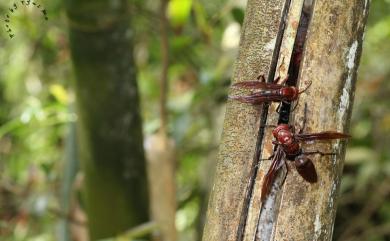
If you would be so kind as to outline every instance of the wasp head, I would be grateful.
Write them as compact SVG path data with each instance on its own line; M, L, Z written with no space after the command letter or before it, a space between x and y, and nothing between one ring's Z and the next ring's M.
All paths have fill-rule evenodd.
M284 87L280 89L280 93L283 97L285 100L289 101L293 101L297 99L299 94L299 91L294 87Z

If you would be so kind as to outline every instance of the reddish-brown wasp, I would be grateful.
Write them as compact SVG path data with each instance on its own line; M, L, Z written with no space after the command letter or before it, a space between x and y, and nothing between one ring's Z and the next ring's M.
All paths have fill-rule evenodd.
M307 85L305 89L301 90L294 86L288 86L284 85L288 79L288 76L280 83L282 84L277 84L280 78L275 79L273 83L266 83L263 74L257 78L262 81L249 81L241 82L233 84L232 88L254 89L253 93L247 95L233 96L229 96L230 99L237 100L241 102L257 105L261 104L265 102L280 102L293 101L297 100L299 95L308 89L311 84L311 82Z
M342 133L330 131L315 133L302 133L302 128L297 134L292 126L285 124L280 124L273 129L272 133L275 139L272 143L277 146L274 154L269 158L272 159L272 164L266 175L262 188L261 198L263 202L269 193L272 185L276 177L277 172L283 165L287 165L286 160L292 161L294 164L299 174L307 181L311 183L317 182L317 174L314 166L311 160L306 156L314 154L327 155L333 155L333 153L325 153L318 151L304 152L300 145L301 142L305 142L317 140L345 139L350 137L350 135Z

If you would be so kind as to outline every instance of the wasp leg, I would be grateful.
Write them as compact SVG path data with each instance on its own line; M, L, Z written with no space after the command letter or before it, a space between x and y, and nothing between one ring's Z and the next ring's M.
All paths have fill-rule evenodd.
M273 153L272 155L267 158L263 159L259 159L259 162L254 166L258 168L259 167L261 162L264 161L268 161L273 159L274 155Z
M265 74L260 74L257 78L257 80L260 80L262 82L266 82L264 75Z
M328 153L322 152L317 150L317 151L302 152L302 154L307 155L313 155L317 154L322 156L329 155L336 155L338 154L334 152Z
M280 102L277 107L276 110L277 113L280 114L280 110L282 103L283 102Z
M291 112L295 111L296 107L297 109L298 104L298 100L297 100L292 110L291 111ZM298 96L298 98L299 98L299 97Z

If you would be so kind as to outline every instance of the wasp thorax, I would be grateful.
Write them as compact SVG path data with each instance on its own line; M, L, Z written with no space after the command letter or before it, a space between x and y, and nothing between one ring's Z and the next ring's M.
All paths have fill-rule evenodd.
M291 131L289 126L286 124L279 124L273 131L273 135L277 140L280 143L286 145L291 144L293 141L293 135Z
M293 137L291 132L283 130L281 130L278 134L278 138L277 138L280 143L283 144L287 145L292 143Z

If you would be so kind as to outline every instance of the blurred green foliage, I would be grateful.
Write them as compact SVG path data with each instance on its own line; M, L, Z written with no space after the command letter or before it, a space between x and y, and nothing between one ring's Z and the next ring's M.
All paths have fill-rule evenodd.
M39 12L30 7L20 7L12 17L10 25L16 36L11 40L5 30L0 32L0 174L0 240L65 240L59 223L72 216L72 235L83 237L82 204L78 193L80 189L78 181L71 183L72 178L66 178L67 173L76 171L69 169L69 163L78 161L65 150L74 150L66 145L74 145L74 140L67 141L72 124L78 119L73 110L72 72L67 39L67 23L62 0L50 0L40 2L47 10L50 21L45 21ZM207 194L211 183L224 114L224 104L238 46L240 27L243 21L245 1L171 0L167 13L172 28L169 34L170 50L169 85L169 131L176 143L178 160L177 164L178 208L176 220L180 239L184 241L199 240L207 202ZM390 0L374 0L371 7L358 79L351 128L353 138L349 143L333 240L350 240L383 241L390 239L390 151L390 109L389 105L390 85ZM141 96L145 136L152 135L159 127L159 78L161 66L158 5L155 0L134 1L133 28L135 35L135 58L138 69L138 79ZM13 1L2 1L0 5L0 16L5 16ZM71 205L70 214L61 211L65 201Z

